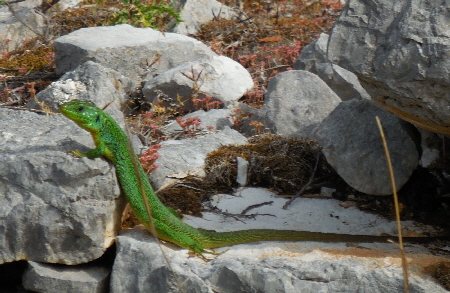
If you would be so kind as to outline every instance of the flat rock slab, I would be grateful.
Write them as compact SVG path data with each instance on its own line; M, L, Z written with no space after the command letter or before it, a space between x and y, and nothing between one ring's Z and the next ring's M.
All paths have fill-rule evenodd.
M252 218L242 218L238 220L232 217L227 217L211 212L203 212L201 218L187 215L183 218L185 222L194 227L220 231L227 231L251 229L276 229L313 231L325 233L335 233L361 235L395 235L397 231L397 226L395 222L370 213L366 213L354 207L343 208L338 201L333 199L303 198L296 199L285 211L282 207L288 199L278 197L272 192L263 188L241 188L233 194L221 194L213 196L211 203L214 207L232 214L241 214L247 207L267 202L273 202L252 209L245 214L256 215ZM403 229L419 234L435 234L436 230L429 226L422 225L412 221L402 221Z
M71 293L102 293L107 292L109 285L109 278L110 270L103 267L97 266L81 265L73 266L50 264L46 264L28 261L28 267L23 276L23 286L28 290L32 290L33 292L50 293L58 293L62 292Z
M163 242L160 246L146 230L124 230L118 237L118 248L111 278L111 292L180 292L180 286L187 292L357 292L403 292L403 279L401 265L397 247L393 244L387 243L348 245L344 243L300 242L264 242L236 245L215 250L223 253L207 262L197 257L189 257L187 250ZM238 213L248 206L270 200L274 203L256 208L251 212L261 214L270 213L274 216L256 216L252 219L241 219L225 218L221 215L209 213L204 218L187 217L186 222L197 227L229 231L256 228L295 229L344 233L348 232L377 234L381 231L395 230L395 223L370 214L366 214L354 208L347 209L340 207L338 201L321 199L303 198L293 203L287 211L281 208L287 199L277 198L270 192L264 189L248 188L234 195L220 195L214 201L214 205L232 213ZM447 292L429 276L421 274L422 267L445 260L445 258L434 256L421 246L408 244L406 248L407 256L410 261L410 280L411 292ZM413 229L414 223L404 223L406 227ZM178 285L174 278L174 274L178 278ZM161 248L165 254L166 260L162 255Z
M68 150L79 149L84 152L93 147L92 137L65 117L53 115L47 116L29 112L0 108L0 148L2 152L0 163L0 263L10 262L18 260L29 260L52 263L77 264L87 262L100 257L113 242L119 228L124 201L120 195L119 185L110 183L116 181L114 168L104 160L92 160L85 158L75 158L67 154Z

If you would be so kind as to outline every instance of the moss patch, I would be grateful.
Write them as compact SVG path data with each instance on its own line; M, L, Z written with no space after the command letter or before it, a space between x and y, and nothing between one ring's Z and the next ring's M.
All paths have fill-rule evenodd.
M183 184L178 183L157 193L165 204L173 208L179 212L194 215L200 215L203 201L209 199L210 195L221 193L228 193L238 186L236 182L237 174L237 168L236 157L242 157L250 163L248 172L249 180L248 186L265 187L282 194L295 194L313 177L312 183L307 191L309 193L319 192L321 186L327 186L337 188L345 193L350 189L339 177L334 170L326 161L317 142L311 140L295 138L287 138L275 135L253 136L246 145L236 146L224 146L208 154L205 164L205 178L199 178L189 177L182 180ZM315 173L313 171L317 161L317 168Z
M318 166L314 175L313 186L317 184L331 178L335 173L333 169L326 161L317 142L308 139L290 138L274 135L265 135L263 136L256 136L250 139L249 144L241 146L224 146L215 151L210 153L207 157L205 166L206 176L206 180L218 186L225 191L229 191L231 188L236 187L237 167L236 158L241 157L245 159L249 162L249 185L263 187L271 188L280 193L289 194L294 194L300 190L310 179L313 174L314 167L318 159Z

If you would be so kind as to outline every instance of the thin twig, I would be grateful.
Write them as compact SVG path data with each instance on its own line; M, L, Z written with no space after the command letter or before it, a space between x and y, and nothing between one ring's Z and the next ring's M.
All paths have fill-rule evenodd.
M288 206L296 199L301 196L312 183L317 169L320 158L320 150L317 154L317 156L314 168L309 180L300 190L297 194L296 194L289 200L284 204L283 209L287 209Z
M204 212L210 212L212 213L234 218L236 220L245 223L239 218L249 219L253 219L257 216L270 216L275 217L275 215L271 214L259 214L259 213L247 215L230 213L219 210L217 207L211 207L211 208L201 210Z
M405 293L409 293L408 269L408 265L404 251L403 243L402 232L400 217L400 211L399 207L395 181L393 169L389 151L386 140L382 125L378 116L375 116L380 133L384 149L389 171L393 194L394 200L395 209L397 226L398 232L398 241L399 239L398 248L399 246L402 261L402 265L404 280L404 285Z
M269 202L265 202L257 204L256 204L249 206L241 212L241 215L245 215L249 210L263 206L268 205L274 204L273 203L273 201L267 201Z
M202 189L183 183L177 183L169 187L172 188L184 187L198 191L204 191L206 190Z

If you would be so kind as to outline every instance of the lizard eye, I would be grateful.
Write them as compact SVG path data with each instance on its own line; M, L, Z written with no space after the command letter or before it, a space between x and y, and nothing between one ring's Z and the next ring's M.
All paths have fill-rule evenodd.
M100 115L97 115L96 120L97 124L98 123L100 119Z
M82 112L84 109L83 105L82 107L81 105L77 110L80 112Z

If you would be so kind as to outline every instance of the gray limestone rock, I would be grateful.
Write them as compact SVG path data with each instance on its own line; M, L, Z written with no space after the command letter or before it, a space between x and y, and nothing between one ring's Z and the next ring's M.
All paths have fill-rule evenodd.
M46 116L34 113L0 108L0 147L2 154L0 165L0 263L11 262L17 260L28 260L52 263L75 264L83 263L99 258L113 242L120 226L121 216L124 204L112 165L100 159L75 158L65 153L70 150L79 149L84 152L93 147L93 141L89 134L64 117L54 115Z
M110 271L103 267L98 266L82 265L72 266L51 264L47 264L29 261L28 263L28 267L23 276L23 285L25 289L35 292L48 293L58 293L62 292L73 293L103 293L107 292L109 285L109 278Z
M173 33L164 33L148 28L136 28L125 24L108 27L93 27L81 29L54 40L56 68L56 72L60 74L73 70L81 64L89 60L96 62L107 68L113 69L133 80L136 86L140 84L141 78L145 77L150 78L182 63L217 55L201 42L189 37Z
M49 12L53 13L57 13L65 10L69 8L72 8L78 6L78 4L82 2L82 0L59 0L57 3L53 4L51 8L49 8Z
M198 129L201 131L211 131L222 130L226 127L232 127L232 123L230 120L231 112L227 109L212 109L208 111L200 110L188 114L182 117L185 121L190 118L198 118L201 123ZM183 132L182 127L175 120L160 130L165 134L174 134Z
M127 230L122 232L118 238L117 247L118 248L111 276L110 293L129 292L153 292L157 293L180 292L177 283L174 279L170 269L175 268L177 271L176 276L179 283L183 284L188 292L204 292L213 293L213 291L193 272L189 263L197 260L193 259L187 263L181 259L173 259L174 254L167 256L174 260L169 268L165 259L161 253L158 245L153 238L146 230Z
M195 258L188 257L186 250L167 245L158 246L153 237L143 230L127 230L118 235L118 249L111 277L110 293L133 292L152 292L157 293L180 292L180 287L186 292L206 293L219 292L241 293L252 292L265 292L269 293L282 292L292 293L303 292L364 292L368 293L391 292L403 292L403 279L401 267L393 266L392 258L382 258L384 262L374 257L359 257L340 255L335 249L328 252L288 249L272 244L258 249L256 245L242 245L240 249L236 245L223 254L208 262ZM425 276L415 274L410 271L410 293L447 292L443 288ZM161 252L161 246L164 251L166 259ZM170 260L170 267L166 263Z
M328 60L327 51L328 40L329 38L328 34L322 33L316 41L304 47L300 55L294 65L294 69L308 71L317 75L343 100L358 99L370 99L370 97L360 84L356 75L345 69L337 65L332 63Z
M225 56L214 56L209 58L196 61L188 62L181 64L169 70L146 82L142 90L143 94L149 102L155 103L159 100L158 96L162 93L166 98L176 101L180 96L185 103L184 107L192 109L193 105L191 99L194 94L198 94L197 98L201 99L208 95L213 98L210 102L219 101L226 105L241 98L244 94L254 86L251 76L247 70L237 62Z
M341 102L340 98L327 86L327 84L316 75L306 71L296 70L291 70L280 74L274 77L269 83L264 105L261 111L266 111L266 126L270 127L275 133L286 136L299 137L309 137L312 133L313 129Z
M384 0L378 1L357 0L348 2L332 30L328 47L328 57L330 61L356 74L362 85L379 106L418 126L434 132L450 133L450 77L449 73L450 69L450 12L447 1L405 0L396 1Z
M195 34L199 31L200 27L204 24L215 19L230 19L237 15L229 7L215 0L186 0L182 9L180 17L184 20L174 28L174 32L180 34L184 35Z
M58 80L36 95L37 100L45 104L53 111L58 111L58 106L63 103L75 99L95 102L97 106L102 107L113 101L108 107L108 109L120 109L128 97L127 93L134 91L133 83L130 79L111 69L106 68L99 64L91 61L87 61L72 71L66 73ZM41 109L40 105L33 99L26 107L36 109Z
M41 1L27 1L15 3L11 3L14 1L9 1L14 10L14 14L7 5L0 5L0 51L11 52L22 46L24 41L30 40L44 34L46 29L44 16L34 11L34 7L40 5ZM4 40L11 40L8 42L4 42Z
M174 181L167 177L172 177L176 174L194 174L198 176L205 176L203 168L207 154L223 145L227 145L231 144L238 145L247 143L247 139L235 130L226 127L221 131L192 139L174 140L170 140L161 142L161 149L157 152L160 156L156 163L159 167L150 174L150 179L155 189L158 189Z
M250 125L253 122L259 122L263 125L262 129L262 133L266 133L270 132L269 124L270 126L270 121L267 121L266 115L268 111L267 107L257 108L252 107L247 104L238 102L229 107L232 112L231 118L235 128L239 130L239 132L243 134L247 137L250 137L254 135L260 134L258 128Z
M343 102L324 120L317 130L316 135L317 139L323 148L323 152L328 162L347 183L358 191L373 195L385 195L392 194L392 191L387 164L380 134L376 123L375 116L379 117L384 129L394 171L397 190L404 185L418 165L419 157L417 143L420 143L419 135L415 127L395 116L374 106L370 100L352 100Z

